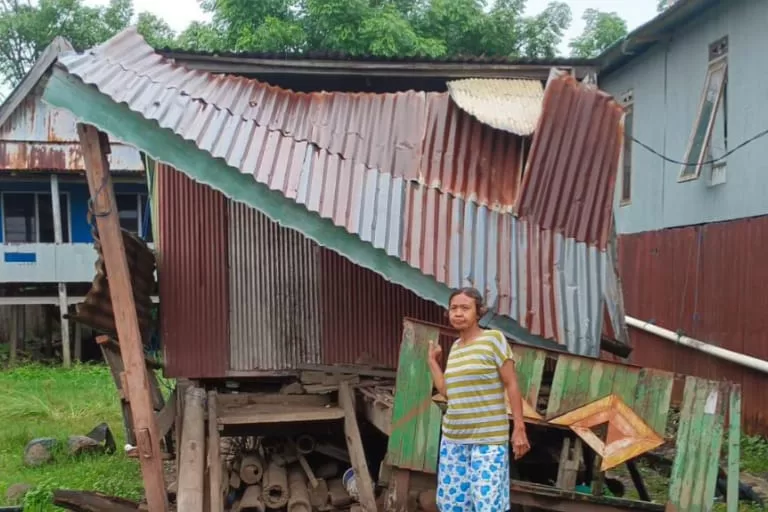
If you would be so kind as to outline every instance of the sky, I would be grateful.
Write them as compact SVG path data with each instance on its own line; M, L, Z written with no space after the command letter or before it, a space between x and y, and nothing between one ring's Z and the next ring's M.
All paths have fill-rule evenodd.
M657 0L565 0L571 7L574 19L563 43L560 48L563 54L567 54L568 50L567 43L582 32L584 24L581 18L585 8L595 8L605 11L615 11L626 20L630 30L655 17ZM197 0L134 0L134 5L136 12L149 11L164 19L175 31L179 32L185 28L190 22L198 20L206 20L206 14L200 8ZM550 0L527 0L527 14L535 14L544 9ZM85 0L90 5L105 4L105 0Z

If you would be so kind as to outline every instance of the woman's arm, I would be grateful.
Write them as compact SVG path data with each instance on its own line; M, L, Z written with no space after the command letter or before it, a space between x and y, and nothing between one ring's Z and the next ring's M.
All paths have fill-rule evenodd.
M428 357L429 368L433 378L434 386L440 394L447 398L447 393L445 380L441 365L441 359L442 349L438 343L430 340L429 351L429 359Z
M519 387L513 359L507 359L502 365L500 369L500 375L507 393L512 411L514 425L511 438L515 459L519 459L525 455L530 449L530 445L528 440L524 421L522 396Z
M511 406L514 423L514 428L524 427L523 407L522 402L522 396L520 392L514 363L512 359L507 359L503 364L500 370L500 374Z

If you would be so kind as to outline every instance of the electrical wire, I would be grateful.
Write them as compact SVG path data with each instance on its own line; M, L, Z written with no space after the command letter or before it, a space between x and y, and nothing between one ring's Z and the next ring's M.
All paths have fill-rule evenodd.
M701 164L697 163L692 163L680 161L669 157L657 151L648 145L630 135L631 140L651 153L668 162L679 165L683 165L689 167L695 167L699 165L711 165L726 159L730 155L743 148L749 144L767 135L768 135L768 129L765 129L717 158L701 162Z

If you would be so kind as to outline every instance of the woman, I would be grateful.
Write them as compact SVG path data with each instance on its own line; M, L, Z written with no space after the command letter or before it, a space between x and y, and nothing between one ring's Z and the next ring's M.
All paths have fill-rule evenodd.
M450 297L448 314L451 325L459 331L460 337L452 345L444 375L440 363L442 351L438 343L430 343L429 363L436 389L448 400L448 408L443 420L443 432L439 455L437 502L440 512L505 512L510 509L509 442L511 438L515 459L521 458L530 448L525 429L522 400L517 381L511 347L499 331L482 329L478 322L487 311L482 295L475 288L464 288L454 292ZM514 422L514 427L510 438L506 398L511 406Z

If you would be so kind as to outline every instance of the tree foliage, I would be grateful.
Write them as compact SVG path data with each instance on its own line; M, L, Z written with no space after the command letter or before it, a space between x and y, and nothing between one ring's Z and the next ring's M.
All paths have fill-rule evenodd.
M5 84L12 85L21 80L40 55L56 36L63 36L76 48L87 48L99 44L132 23L136 23L140 32L155 44L170 44L175 35L166 22L149 13L141 13L135 18L132 0L112 0L105 6L89 7L79 0L0 0L0 75Z
M616 12L604 12L594 9L586 9L583 16L586 25L584 32L570 43L572 55L579 57L589 58L597 56L608 48L617 41L627 35L628 31L626 22Z
M497 0L490 5L484 0L263 0L257 3L247 0L199 0L203 9L212 14L212 23L195 23L181 34L177 43L189 49L207 51L261 51L290 53L318 51L342 52L350 55L399 56L426 56L430 57L461 56L554 57L571 20L571 10L565 2L552 1L544 11L535 16L523 16L526 0Z

